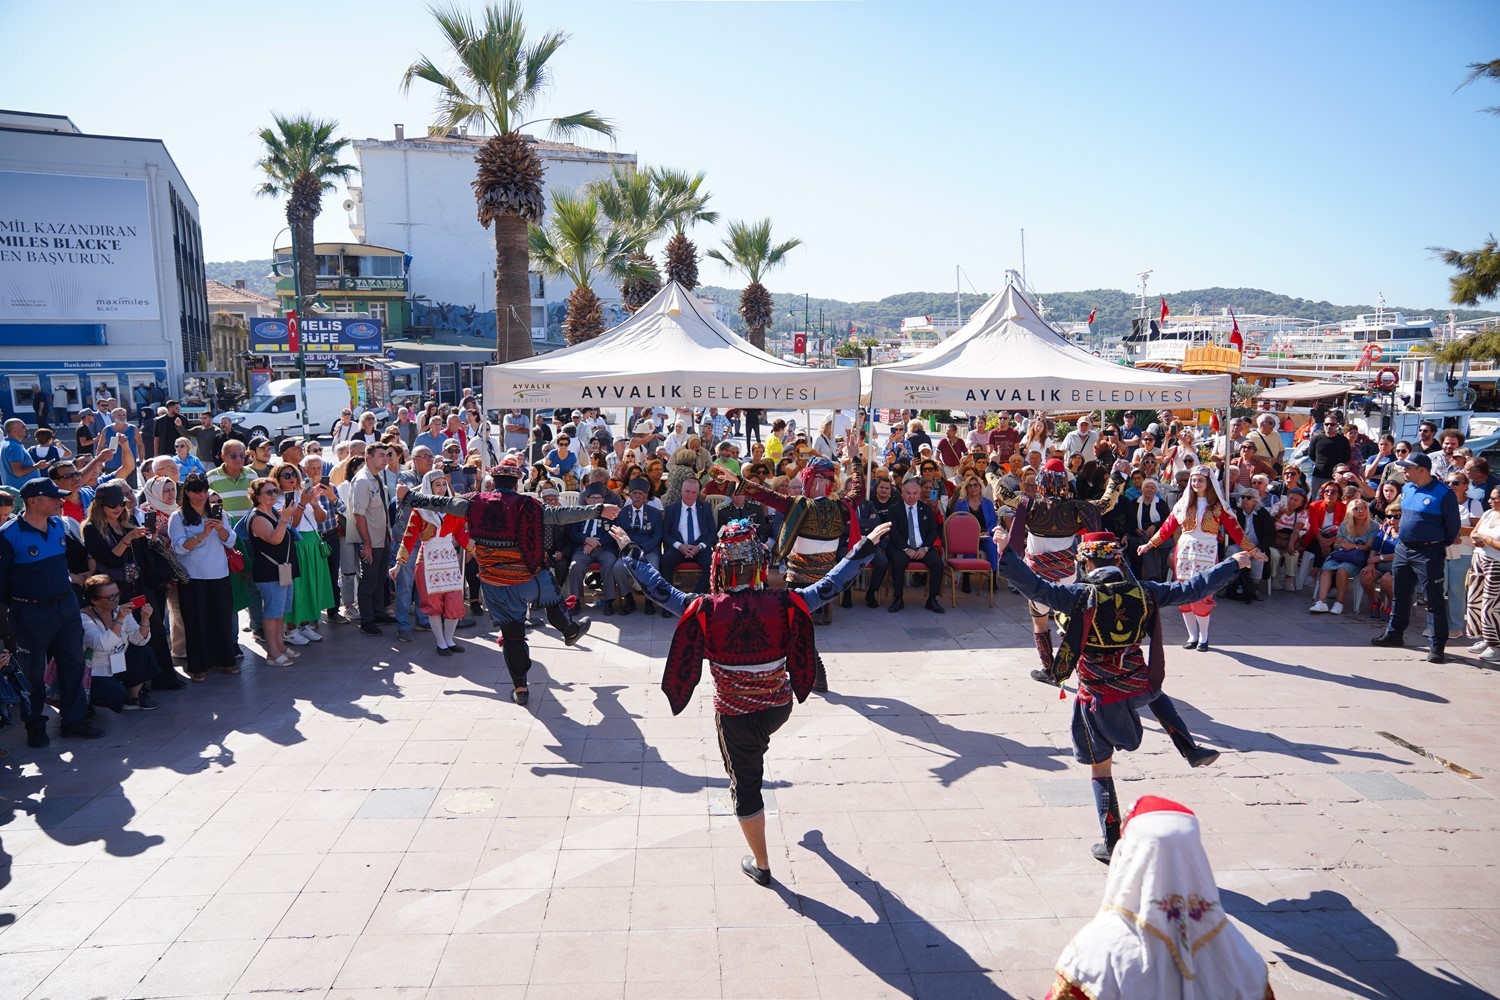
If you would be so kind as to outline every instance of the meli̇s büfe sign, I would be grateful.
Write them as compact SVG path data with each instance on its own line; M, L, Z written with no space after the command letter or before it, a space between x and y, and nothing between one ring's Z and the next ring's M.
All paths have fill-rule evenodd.
M0 320L73 320L77 321L154 320L160 316L147 183L144 179L62 175L0 170Z

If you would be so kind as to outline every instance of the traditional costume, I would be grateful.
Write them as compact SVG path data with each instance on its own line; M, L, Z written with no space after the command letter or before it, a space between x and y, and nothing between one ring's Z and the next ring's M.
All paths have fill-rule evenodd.
M464 616L464 571L463 554L474 549L469 536L466 518L457 514L418 509L412 511L397 552L396 563L403 564L416 553L417 563L415 574L420 609L436 623L433 629L440 656L464 651L456 642L455 635L458 623ZM425 475L420 485L420 492L432 495L435 480L449 478L441 469L434 469Z
M805 489L802 497L787 497L743 479L740 486L751 498L779 511L785 517L773 555L773 561L787 563L787 586L809 586L828 573L846 550L860 539L857 505L863 494L863 478L857 473L850 479L842 496L835 498L828 495L836 481L837 469L833 462L823 457L813 457L798 475ZM822 623L831 622L831 605L825 605Z
M1102 515L1112 510L1122 493L1126 480L1117 473L1112 475L1103 497L1094 502L1072 497L1066 467L1060 458L1046 461L1038 477L1038 496L1008 495L992 476L990 482L1005 505L1016 510L1011 526L1012 544L1017 544L1024 528L1025 534L1025 564L1039 577L1052 583L1072 583L1077 577L1077 564L1074 552L1079 534L1100 530ZM1042 666L1041 670L1031 672L1034 678L1050 682L1053 669L1053 641L1045 607L1032 602L1033 638Z
M1107 767L1115 750L1133 751L1139 747L1143 731L1139 714L1140 707L1149 706L1184 756L1197 767L1217 759L1217 752L1196 747L1173 703L1161 690L1165 673L1159 609L1163 603L1187 603L1228 584L1237 575L1237 562L1229 559L1187 580L1171 584L1138 581L1120 560L1120 546L1111 532L1085 534L1079 548L1079 557L1094 564L1077 583L1055 584L1036 575L1017 554L1014 540L1002 555L1001 569L1027 599L1058 614L1064 628L1053 677L1058 685L1076 668L1079 677L1071 727L1075 758L1082 763ZM1093 777L1093 791L1105 840L1094 848L1095 856L1106 863L1119 835L1119 812L1112 775L1105 774ZM1150 640L1149 661L1140 646Z
M409 507L448 513L465 518L468 533L475 547L483 597L493 622L500 628L504 658L515 689L513 699L519 704L527 704L526 680L531 663L525 632L529 605L545 608L549 622L562 633L566 645L573 646L586 632L590 622L585 618L573 619L550 572L543 543L543 524L565 524L603 516L603 506L548 507L533 497L515 491L524 468L514 455L502 459L492 472L496 490L457 496L436 496L416 491L408 493L399 510Z
M1201 468L1191 474L1188 488L1147 544L1148 549L1155 549L1181 527L1181 533L1175 545L1175 576L1180 581L1185 581L1214 566L1219 559L1219 538L1221 530L1238 547L1255 554L1259 550L1246 541L1236 517L1223 506L1213 479ZM1209 591L1202 599L1179 606L1189 637L1184 647L1207 651L1211 612L1215 606L1214 591ZM1201 481L1208 486L1208 495L1200 498L1196 484Z
M771 737L790 717L793 696L803 702L812 688L818 663L811 612L835 599L873 556L876 547L867 540L856 545L846 557L806 588L765 590L768 556L752 522L738 519L722 527L711 564L711 589L707 595L688 594L677 589L642 558L638 545L628 545L621 559L653 602L680 615L667 656L662 686L674 715L684 711L702 674L703 659L707 658L713 682L716 731L737 817L742 821L752 820L763 812L762 785L764 758ZM769 882L769 870L742 865L748 875L765 884Z
M1126 818L1099 912L1069 943L1060 956L1047 1000L1275 1000L1265 962L1223 910L1212 869L1202 846L1198 818L1182 804L1154 796L1144 796Z

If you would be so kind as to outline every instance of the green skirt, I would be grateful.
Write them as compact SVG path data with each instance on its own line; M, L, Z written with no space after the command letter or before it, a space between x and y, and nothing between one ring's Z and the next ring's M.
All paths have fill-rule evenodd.
M316 532L302 532L294 545L299 571L294 583L291 609L284 618L288 627L318 623L324 610L336 605L333 589L328 570L328 550L322 538Z

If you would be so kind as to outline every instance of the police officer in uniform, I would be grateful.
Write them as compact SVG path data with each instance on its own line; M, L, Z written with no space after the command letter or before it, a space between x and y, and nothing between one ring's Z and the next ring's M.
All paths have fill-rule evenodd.
M83 684L85 665L80 607L73 586L81 584L87 573L69 573L68 549L80 543L67 532L60 512L67 493L51 479L34 479L20 488L26 511L0 527L0 599L8 605L17 647L15 652L33 692L25 721L29 747L44 748L50 744L45 713L44 672L49 656L57 662L62 736L95 739L104 736L104 731L86 721L88 706Z
M1406 483L1402 490L1400 528L1392 568L1394 590L1392 616L1386 631L1370 641L1374 646L1401 648L1404 644L1404 632L1408 625L1416 586L1420 583L1424 590L1432 636L1427 657L1429 663L1446 663L1445 647L1448 636L1447 598L1445 594L1446 548L1456 542L1460 532L1460 514L1456 495L1432 473L1431 457L1420 450L1393 464L1405 469Z

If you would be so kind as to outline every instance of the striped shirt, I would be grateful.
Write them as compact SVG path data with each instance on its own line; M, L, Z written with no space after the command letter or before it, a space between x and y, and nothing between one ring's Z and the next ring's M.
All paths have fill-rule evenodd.
M223 465L208 472L209 488L221 498L225 514L239 517L248 512L252 506L249 491L250 485L256 477L254 470L248 465L244 466L238 478L231 477Z

